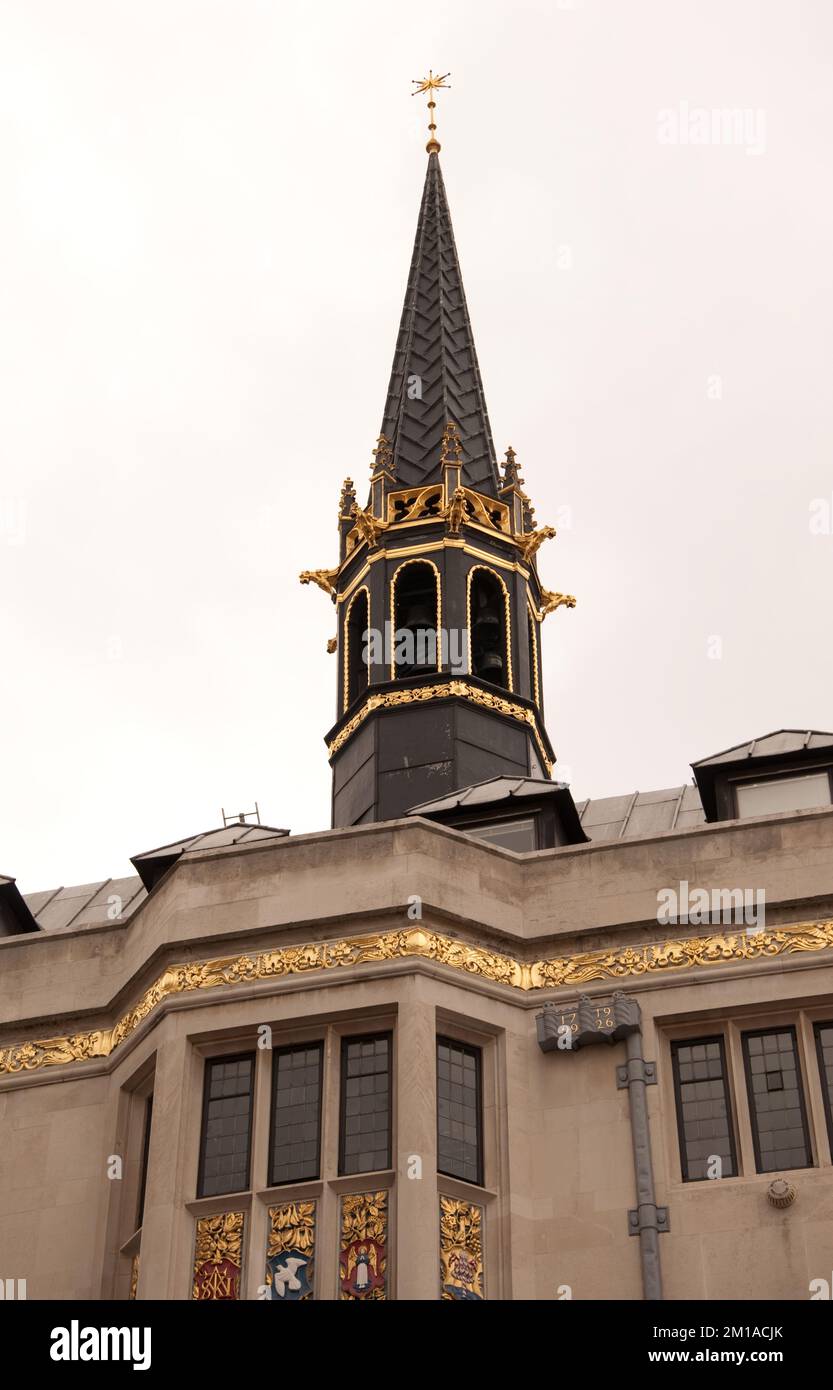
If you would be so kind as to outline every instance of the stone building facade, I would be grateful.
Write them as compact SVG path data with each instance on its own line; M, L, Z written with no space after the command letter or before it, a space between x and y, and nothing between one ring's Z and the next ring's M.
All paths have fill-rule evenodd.
M537 529L512 450L497 469L433 133L426 182L396 356L365 509L347 479L339 503L340 556L334 568L304 572L334 603L337 621L337 722L326 738L333 769L333 828L312 835L237 823L134 858L135 877L22 896L12 878L0 882L0 1279L25 1280L29 1298L141 1299L802 1299L833 1270L833 735L785 730L695 764L691 786L576 804L565 784L550 780L554 756L544 722L540 660L543 618L575 601L542 587L537 554L551 528ZM358 658L367 631L465 633L459 670L442 650Z

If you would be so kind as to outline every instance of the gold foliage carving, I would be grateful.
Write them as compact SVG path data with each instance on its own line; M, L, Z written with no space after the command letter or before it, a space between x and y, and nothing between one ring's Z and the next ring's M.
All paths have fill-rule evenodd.
M67 1038L11 1045L0 1049L0 1075L16 1074L110 1055L164 999L186 992L415 957L430 960L478 978L526 991L554 988L764 960L802 953L814 953L833 948L833 919L782 926L751 935L744 930L666 941L527 962L420 927L273 949L263 952L178 965L168 968L112 1030L76 1034Z
M341 1207L341 1231L339 1265L339 1290L341 1300L382 1300L386 1299L388 1191L381 1190L374 1193L365 1193L343 1196ZM367 1272L363 1278L364 1289L357 1287L356 1270L363 1264Z
M295 1249L311 1253L314 1247L315 1237L315 1200L290 1203L269 1209L270 1226L268 1235L267 1258Z
M316 1227L316 1204L313 1200L286 1203L269 1209L269 1226L266 1255L265 1284L270 1287L274 1298L285 1301L305 1301L313 1299ZM278 1282L277 1293L275 1283L276 1278Z
M226 1301L239 1299L242 1264L242 1241L245 1217L243 1212L228 1212L202 1218L197 1223L192 1298L202 1301Z
M529 725L548 773L552 772L552 764L546 753L537 728L534 711L506 698L481 689L462 680L453 680L430 686L392 691L369 696L358 713L346 723L328 746L329 757L333 756L344 744L374 709L395 707L412 703L424 703L432 700L456 696Z
M464 1291L466 1297L478 1299L484 1298L483 1229L483 1209L477 1205L445 1196L440 1196L440 1239L441 1299L455 1300L455 1290Z
M219 1264L226 1260L239 1266L241 1262L242 1240L244 1217L244 1212L228 1212L219 1215L202 1218L198 1221L195 1254L195 1268L207 1263Z

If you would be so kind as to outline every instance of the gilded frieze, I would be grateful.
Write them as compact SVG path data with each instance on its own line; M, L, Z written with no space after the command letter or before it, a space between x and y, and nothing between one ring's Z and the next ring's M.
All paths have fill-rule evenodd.
M765 960L801 953L815 953L833 948L833 920L790 925L752 933L742 930L601 951L589 951L530 963L419 927L280 948L263 952L188 963L168 968L111 1030L99 1030L41 1041L30 1041L0 1049L0 1075L34 1071L45 1067L107 1057L167 998L196 990L226 987L301 974L394 961L411 956L433 961L463 973L523 991L555 989L592 983Z

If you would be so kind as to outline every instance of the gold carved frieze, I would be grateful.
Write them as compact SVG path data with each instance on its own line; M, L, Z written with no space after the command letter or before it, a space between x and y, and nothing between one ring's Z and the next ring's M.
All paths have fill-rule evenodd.
M472 685L465 681L456 679L430 686L392 691L369 695L362 707L341 729L328 746L328 755L332 758L374 710L428 702L439 699L453 697L460 698L526 724L531 728L540 754L548 774L552 771L552 763L546 751L537 728L535 713L514 701Z
M833 919L785 926L753 932L741 929L705 936L665 940L641 945L584 952L529 962L420 927L291 946L173 966L164 971L134 1006L111 1030L98 1030L45 1041L29 1041L0 1048L0 1075L32 1072L51 1065L63 1065L111 1055L165 999L197 990L231 987L316 972L390 962L413 957L435 962L467 975L525 992L676 973L684 970L771 960L796 954L817 953L833 948Z

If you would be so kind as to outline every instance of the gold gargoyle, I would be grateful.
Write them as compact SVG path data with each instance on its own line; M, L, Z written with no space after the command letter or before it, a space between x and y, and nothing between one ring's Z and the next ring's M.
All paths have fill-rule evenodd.
M532 561L543 542L556 536L556 529L551 526L546 526L540 529L514 537L524 559L528 564Z
M541 621L550 613L562 606L573 609L576 605L576 600L575 596L550 591L541 587L542 605L540 612Z
M380 534L387 529L388 523L377 518L368 510L362 510L357 503L353 503L350 514L355 522L355 530L359 532L359 537L367 542L369 549L376 544Z
M459 534L461 526L467 515L465 503L465 491L462 486L458 486L453 493L445 511L446 522L448 531L452 534Z
M334 582L338 575L340 569L336 568L330 569L306 570L299 575L300 583L306 585L311 582L315 584L331 597L335 602L336 592Z

